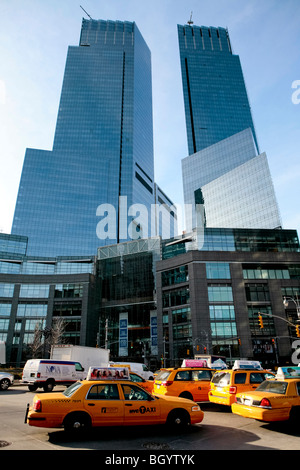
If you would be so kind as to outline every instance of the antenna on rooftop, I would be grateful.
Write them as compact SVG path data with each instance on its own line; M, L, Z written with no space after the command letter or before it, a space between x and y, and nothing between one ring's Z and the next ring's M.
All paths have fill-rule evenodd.
M190 25L192 25L193 24L192 17L193 12L191 12L190 19L187 23Z
M86 11L80 4L80 7L86 14L91 20L93 19Z

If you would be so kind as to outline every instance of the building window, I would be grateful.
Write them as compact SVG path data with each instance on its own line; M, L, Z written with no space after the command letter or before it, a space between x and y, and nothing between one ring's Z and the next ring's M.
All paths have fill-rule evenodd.
M209 307L210 315L210 319L213 320L235 320L235 313L234 306L232 305L210 305Z
M71 317L77 316L81 316L82 311L82 307L81 302L78 301L78 303L55 304L53 310L53 317L57 317L59 316L64 317L68 317L73 316Z
M0 316L10 316L11 310L11 304L9 303L0 303Z
M17 313L17 317L39 317L39 318L48 316L47 315L47 304L19 304L18 306Z
M267 284L246 284L245 286L246 298L248 302L252 302L261 301L269 302L270 300L269 290Z
M208 288L208 296L209 302L232 302L233 300L232 287L229 285L222 284L216 285L218 284L214 285L209 285Z
M237 336L237 332L236 323L234 322L211 322L211 329L212 337L214 340L224 338L236 338Z
M62 298L79 297L81 298L83 294L83 285L81 284L60 284L55 286L55 292L54 296L57 298Z
M9 319L0 319L0 330L1 332L8 331L9 321Z
M191 312L190 307L185 307L187 308L176 309L172 311L173 324L184 323L190 322L191 320Z
M0 297L13 297L14 289L14 284L4 283L0 283Z
M271 306L261 305L257 305L253 306L248 306L248 310L250 330L252 336L267 336L271 337L275 335L275 331L274 320L272 316L272 311ZM258 314L261 312L263 319L264 328L260 328L258 320Z
M187 288L183 288L185 289L180 289L172 291L164 292L163 293L163 308L166 308L174 306L188 304L189 302L189 289Z
M191 324L187 324L183 325L173 325L173 337L174 341L178 340L185 338L191 338L192 336L192 328Z
M49 285L45 284L25 284L21 285L19 297L22 298L48 298L49 296Z
M229 263L206 263L206 269L207 279L231 279Z
M167 271L163 272L162 275L162 286L164 287L180 283L186 282L189 280L188 273L188 266L180 266L180 267Z

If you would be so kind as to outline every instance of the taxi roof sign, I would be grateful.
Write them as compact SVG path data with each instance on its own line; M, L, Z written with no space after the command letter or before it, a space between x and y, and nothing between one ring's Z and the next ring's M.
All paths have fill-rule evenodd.
M130 376L129 369L124 367L90 367L87 376L87 380L130 380Z
M228 367L226 363L221 359L218 359L212 363L211 366L212 369L219 369L217 370L227 369Z
M233 368L234 370L238 369L257 370L263 370L263 369L259 361L238 360L237 360L234 363Z
M292 366L288 366L286 367L279 367L277 371L276 378L282 379L293 378L300 378L300 367Z
M207 368L208 367L207 362L206 360L200 359L184 359L182 363L181 367L203 367Z

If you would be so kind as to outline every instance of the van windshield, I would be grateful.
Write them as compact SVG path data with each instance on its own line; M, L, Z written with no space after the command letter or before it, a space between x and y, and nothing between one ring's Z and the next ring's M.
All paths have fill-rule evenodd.
M68 397L72 396L74 392L78 390L82 385L82 383L80 382L75 382L75 383L69 386L63 393L64 395Z

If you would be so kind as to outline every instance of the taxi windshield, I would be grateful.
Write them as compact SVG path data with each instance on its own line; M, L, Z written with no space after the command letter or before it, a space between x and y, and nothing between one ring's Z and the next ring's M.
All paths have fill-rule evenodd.
M269 380L265 381L256 388L256 391L263 391L278 394L283 394L283 396L286 392L287 386L287 382L275 381L274 381Z
M64 391L63 392L64 395L68 397L72 396L74 392L78 390L82 385L82 383L80 382L75 382L75 383L71 385Z
M167 380L171 373L171 371L165 370L159 372L156 378L156 380L161 381L163 381Z

